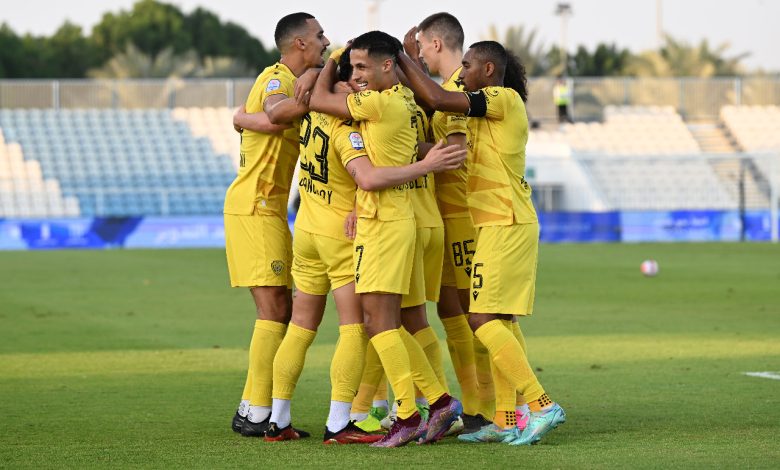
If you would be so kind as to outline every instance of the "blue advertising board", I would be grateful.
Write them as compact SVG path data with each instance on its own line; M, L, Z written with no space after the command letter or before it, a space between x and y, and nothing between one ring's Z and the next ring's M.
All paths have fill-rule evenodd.
M0 250L91 249L129 248L224 248L223 216L201 216L197 217L131 217L52 219L0 219ZM739 241L741 235L742 219L737 211L632 211L595 213L581 212L539 212L541 242L551 243L576 242L673 242L696 241ZM745 238L749 241L766 241L771 239L771 217L769 211L747 211L744 216Z

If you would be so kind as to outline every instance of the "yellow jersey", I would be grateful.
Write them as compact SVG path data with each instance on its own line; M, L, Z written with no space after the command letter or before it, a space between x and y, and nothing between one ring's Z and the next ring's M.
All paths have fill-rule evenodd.
M434 173L429 173L403 185L409 189L415 216L416 226L419 228L428 228L443 227L443 222L437 204L436 198ZM418 141L428 142L432 141L431 130L428 117L424 111L417 105L416 115L417 119L417 135Z
M531 198L531 186L524 180L525 164L525 149L528 137L528 121L524 104L516 90L503 87L486 87L476 92L466 93L470 103L467 140L468 151L467 162L468 168L467 195L469 211L475 227L532 223L537 222L537 217Z
M327 236L338 239L344 238L344 221L355 205L356 184L345 169L345 164L355 158L367 156L363 140L358 127L348 120L343 120L323 113L311 112L302 117L300 134L300 165L299 180L300 206L295 222L295 226L310 233Z
M245 129L241 135L239 171L235 179L228 189L225 198L224 213L236 215L275 215L286 219L290 186L299 150L299 121L293 127L280 134L266 134ZM291 97L294 91L295 76L285 64L277 63L266 68L258 77L251 90L246 102L246 113L262 112L265 100L271 96L281 94Z
M453 218L468 217L469 213L466 198L466 175L467 171L465 167L438 174L436 180L436 194L442 218ZM434 143L446 138L453 134L467 134L467 117L462 114L437 111L430 117ZM441 86L448 91L462 91L462 87L456 82L461 71L459 67Z
M411 90L399 83L386 90L381 91L366 91L349 94L347 98L347 105L354 120L359 122L361 132L370 161L375 167L404 166L416 161L418 151L416 106ZM402 185L377 191L364 191L358 188L356 198L358 218L374 218L383 221L410 219L414 218L414 212L410 200L409 191Z

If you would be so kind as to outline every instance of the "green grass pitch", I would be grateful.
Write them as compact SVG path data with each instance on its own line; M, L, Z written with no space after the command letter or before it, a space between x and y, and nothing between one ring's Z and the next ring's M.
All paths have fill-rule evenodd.
M324 446L320 441L329 402L328 367L337 332L332 305L311 350L292 405L295 426L311 431L314 437L297 442L267 443L234 434L229 427L243 385L250 329L255 317L247 290L228 288L224 255L220 250L0 252L0 467L197 467L294 467L371 468L419 466L459 468L554 467L779 467L780 458L780 381L742 375L749 371L780 371L780 246L767 244L643 244L639 245L545 245L541 247L535 315L520 321L528 342L531 363L551 397L564 405L569 421L534 447L514 448L498 444L468 445L449 438L433 446L377 449L360 446ZM645 258L656 258L662 270L657 278L642 278L638 265ZM441 335L440 323L431 309L430 319ZM450 367L448 373L456 393L458 389Z

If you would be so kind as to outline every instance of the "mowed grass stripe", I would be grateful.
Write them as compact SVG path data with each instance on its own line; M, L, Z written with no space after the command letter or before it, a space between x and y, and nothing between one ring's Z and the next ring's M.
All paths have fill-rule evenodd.
M546 364L564 364L593 362L595 366L607 362L615 364L658 359L728 359L773 356L780 356L780 342L772 339L756 340L714 339L680 335L660 339L651 335L621 336L604 335L593 337L546 337L529 340L531 355ZM165 374L175 372L191 372L219 370L245 370L247 359L247 350L213 348L148 351L107 351L70 353L12 354L0 354L0 378L28 378L81 375ZM313 368L328 367L335 345L313 345L308 351L306 366ZM571 356L571 350L578 350L576 361ZM557 346L566 342L566 350ZM446 350L446 343L441 341L441 347Z

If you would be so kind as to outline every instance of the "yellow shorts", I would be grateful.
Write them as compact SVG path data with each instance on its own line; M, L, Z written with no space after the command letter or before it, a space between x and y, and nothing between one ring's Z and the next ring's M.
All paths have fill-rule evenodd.
M471 273L472 259L476 245L476 232L470 217L443 219L445 227L444 233L445 241L445 258L442 273L441 285L463 289L469 289L471 285Z
M224 220L226 251L231 287L287 286L292 289L292 278L290 272L292 256L291 235L286 221L276 216L250 215L238 215L224 214Z
M415 219L409 219L390 221L382 221L374 219L359 218L357 224L357 234L354 242L353 257L353 263L355 267L355 287L357 293L384 293L405 294L409 293L409 284L412 268L412 260L415 244L416 232Z
M354 281L354 274L352 254L353 250L353 242L347 238L337 239L322 235L313 234L295 227L293 241L293 250L292 275L297 289L307 294L314 295L325 295L332 289L337 289Z
M415 306L424 304L426 300L438 303L441 283L443 256L444 229L440 227L430 228L423 227L416 229L416 239L409 293L402 298L402 308Z
M470 312L519 315L530 315L533 311L539 240L539 224L534 223L506 226L480 227L478 234L478 240L473 261Z

